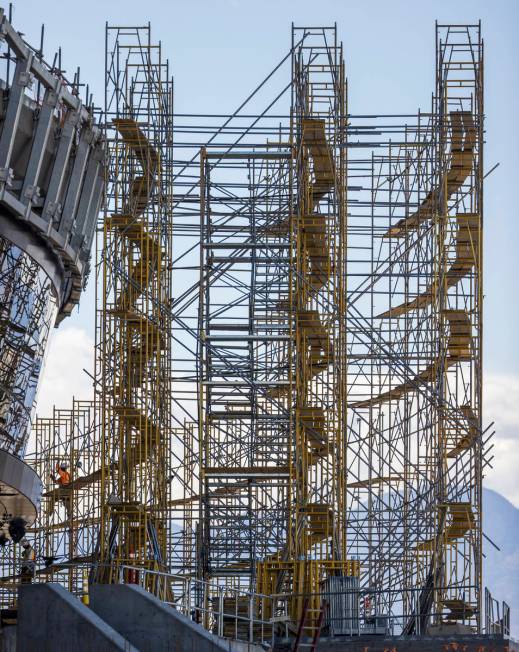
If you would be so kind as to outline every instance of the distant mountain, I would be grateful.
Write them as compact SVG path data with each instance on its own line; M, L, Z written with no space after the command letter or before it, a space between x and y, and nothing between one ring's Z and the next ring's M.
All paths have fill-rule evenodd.
M506 601L511 609L511 628L513 637L519 637L519 510L502 495L490 489L485 489L483 493L483 529L486 535L499 547L500 551L496 550L488 541L484 540L483 550L486 557L483 561L484 576L483 580L484 586L488 587L495 599Z

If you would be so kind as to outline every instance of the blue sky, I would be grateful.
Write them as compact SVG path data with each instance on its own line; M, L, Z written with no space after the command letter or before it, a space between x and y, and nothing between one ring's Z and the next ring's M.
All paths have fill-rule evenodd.
M25 32L31 42L38 43L41 21L46 25L46 50L48 58L60 43L69 74L78 64L100 103L103 96L104 24L144 24L150 20L155 38L160 39L172 63L175 77L177 112L227 112L239 103L289 49L291 23L319 25L338 23L339 34L345 45L351 113L411 113L419 107L427 110L434 85L434 22L473 22L482 19L485 44L485 68L487 129L486 170L499 161L500 167L488 178L485 190L485 361L488 372L519 374L519 348L515 343L515 333L519 319L516 258L519 250L519 221L515 208L516 162L514 155L519 149L519 130L513 125L519 112L519 41L518 37L519 2L513 0L437 2L410 1L294 0L202 0L179 1L91 0L87 3L66 3L56 0L21 0L14 4L14 24ZM88 301L80 312L91 312ZM78 323L84 323L81 313Z
M481 21L485 43L486 127L485 171L499 162L501 166L488 177L485 189L485 315L484 356L487 379L485 423L495 419L498 431L496 442L496 471L489 473L489 483L519 505L519 486L515 479L519 456L519 348L515 339L519 317L519 219L515 203L519 131L514 121L519 113L519 41L518 37L519 7L518 0L468 0L427 2L420 0L318 0L147 0L91 0L87 3L67 3L56 0L20 0L14 3L13 23L34 44L38 43L41 21L46 25L45 52L48 60L60 44L70 78L77 64L82 68L82 79L88 82L99 104L103 101L104 31L105 21L114 24L144 24L151 20L154 38L162 41L165 54L172 62L176 91L175 108L178 113L231 112L289 50L291 22L301 25L329 25L337 22L340 39L344 42L349 86L350 113L413 113L419 108L428 110L434 85L434 22L461 23ZM88 353L93 335L93 286L91 282L78 313L62 325L55 337L44 380L41 405L49 406L52 400L69 402L70 393L85 390L85 373L78 381L70 364L70 346L82 345L75 367L89 366ZM57 364L57 350L64 352L62 367Z

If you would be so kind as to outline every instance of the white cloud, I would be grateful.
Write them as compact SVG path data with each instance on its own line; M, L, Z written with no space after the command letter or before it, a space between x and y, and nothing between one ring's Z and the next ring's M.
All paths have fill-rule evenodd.
M93 374L94 359L94 342L85 329L75 326L63 326L53 333L47 354L46 361L42 374L37 403L37 414L42 417L50 416L54 405L59 408L67 409L72 407L72 399L88 400L93 398L92 380L83 369Z
M485 481L486 486L499 492L519 508L519 376L508 374L487 374L484 383L484 426L493 421L496 434L491 442L494 446L491 454L495 455L492 461L493 469L487 467Z

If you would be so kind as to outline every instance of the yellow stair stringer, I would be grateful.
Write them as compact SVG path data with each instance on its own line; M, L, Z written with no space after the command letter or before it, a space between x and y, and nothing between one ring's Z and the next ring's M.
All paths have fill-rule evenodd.
M449 324L450 332L447 342L447 356L445 360L445 368L447 369L459 362L470 361L472 353L472 326L468 313L463 310L445 310L441 312ZM438 362L429 365L410 380L372 398L351 403L350 408L363 408L384 403L391 400L398 400L421 385L433 381L436 376L438 366Z
M445 290L453 287L463 278L468 275L473 268L479 264L479 231L480 219L478 214L457 214L456 219L457 223L455 253L455 257L445 276L444 283ZM404 315L413 310L423 309L432 303L440 284L436 282L432 284L423 292L411 301L396 306L378 315L377 319L394 318Z
M475 517L473 512L471 503L467 502L459 502L457 503L446 503L439 506L439 509L443 510L447 516L445 529L440 535L440 539L447 545L453 545L459 540L465 537L469 532L475 528ZM434 551L437 543L437 537L419 543L416 547L416 551Z
M472 113L465 111L451 111L449 115L452 132L452 140L450 162L445 178L448 199L458 191L472 172L477 135L477 130ZM417 212L408 217L402 219L385 233L384 237L390 238L401 237L416 229L424 222L432 218L443 189L443 183L439 186L431 190L421 204Z

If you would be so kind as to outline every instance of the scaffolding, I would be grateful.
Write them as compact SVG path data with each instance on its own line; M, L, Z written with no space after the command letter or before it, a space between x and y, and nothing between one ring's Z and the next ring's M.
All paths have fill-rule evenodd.
M329 586L357 592L356 625L369 634L379 616L407 635L454 623L468 631L481 631L481 483L486 436L481 427L481 257L483 105L483 48L479 25L437 26L436 88L431 109L414 115L356 116L346 114L342 54L333 28L294 28L291 52L222 125L211 128L211 116L184 116L177 140L187 150L201 134L212 133L197 155L178 163L176 200L177 230L188 245L174 257L189 269L188 252L199 251L200 282L187 287L175 301L175 327L187 335L177 377L187 388L180 398L193 423L199 454L188 451L194 487L175 502L175 509L189 509L189 524L178 537L191 556L182 570L203 579L218 578L222 586L256 589L262 594L292 593L289 616L294 624L301 618L305 596L314 596L310 609L317 613ZM254 104L289 59L291 66L290 84L276 88L265 110L241 115L244 107ZM200 201L200 245L195 241L192 202ZM198 408L193 407L193 374L185 362L195 360ZM287 91L292 95L286 112L275 113ZM200 596L201 609L205 615L212 596ZM200 165L200 183L192 182Z
M38 555L38 566L37 573L39 580L59 582L76 595L84 590L85 571L81 565L95 561L95 546L99 536L100 514L100 479L99 464L101 449L96 422L94 402L74 400L71 409L54 409L50 417L38 417L35 429L36 438L34 452L29 458L39 476L45 482L40 513L34 529L34 547ZM66 465L71 481L66 484L59 483L58 467Z
M264 126L265 142L251 145L240 142L222 149L203 147L200 158L200 190L201 248L199 297L198 416L200 439L198 577L205 580L217 577L229 587L249 587L263 594L294 593L289 615L295 623L302 617L304 594L313 595L308 627L314 627L320 607L319 595L328 577L358 575L358 564L347 558L345 514L346 350L345 264L346 254L346 151L344 146L346 123L346 93L342 50L334 28L294 28L292 33L289 125L275 134Z
M374 613L401 613L403 633L426 633L427 624L458 623L481 631L481 489L484 439L481 427L482 221L483 51L479 25L450 26L436 25L436 89L430 113L353 121L350 135L349 183L353 186L348 227L348 354L348 505L350 541L362 565L361 585L370 597Z
M26 535L36 552L36 581L58 581L78 596L88 591L88 582L139 581L139 574L132 570L121 571L122 566L162 571L168 571L172 537L169 515L171 489L178 474L179 457L172 448L171 344L172 142L172 116L173 84L160 44L152 43L150 27L106 27L106 84L104 138L106 143L105 200L98 227L96 274L97 305L94 390L90 401L74 401L71 409L55 409L50 417L37 417L34 428L34 441L28 461L45 483L39 519ZM19 581L20 551L13 545L3 557L2 602L5 607L14 602ZM158 592L164 581L146 575L146 588ZM66 465L70 482L58 482L59 466Z
M37 417L34 422L31 449L26 459L42 481L43 487L40 509L35 523L27 529L25 539L29 541L36 552L35 582L58 582L77 595L84 594L88 570L96 558L96 543L99 537L100 513L100 473L99 464L101 449L94 402L73 400L71 408L54 408L50 417ZM0 602L3 608L8 608L16 603L20 577L21 545L5 546L2 562L3 574L0 586ZM62 466L66 466L70 481L66 484L60 484L58 470Z
M173 581L186 588L190 616L216 633L249 640L259 622L262 630L316 633L326 615L328 631L344 634L381 633L425 634L448 624L465 633L482 631L482 529L481 484L487 437L481 418L483 118L483 48L480 25L436 25L436 86L430 111L406 115L352 115L347 112L343 50L334 27L293 27L291 50L231 115L178 114L175 125L175 158L172 154L172 83L159 46L152 45L149 27L106 27L106 85L107 197L101 224L97 266L96 405L75 402L72 411L55 410L52 420L38 420L40 476L64 458L73 470L68 508L63 490L49 486L37 531L41 547L67 585L78 587L80 571L59 567L59 559L95 564L98 581L132 581L175 574ZM100 465L78 453L92 449ZM159 589L170 598L167 580Z
M100 398L99 412L101 437L101 513L98 580L116 582L121 564L165 571L169 524L167 516L170 475L171 403L171 240L172 110L173 88L168 61L163 59L161 45L153 42L149 25L144 27L106 27L105 136L107 147L107 192L103 215L102 234L97 288L99 309L96 330L96 385Z

